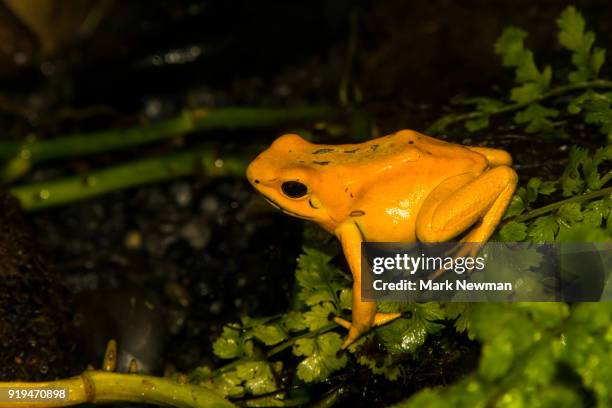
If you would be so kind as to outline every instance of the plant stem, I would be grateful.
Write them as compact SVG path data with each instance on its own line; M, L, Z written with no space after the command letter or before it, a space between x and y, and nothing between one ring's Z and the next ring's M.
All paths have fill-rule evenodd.
M0 389L13 388L37 389L50 388L66 388L69 392L69 397L67 401L12 402L8 403L0 402L0 407L64 407L87 403L135 402L140 403L155 404L180 408L223 408L236 407L230 401L226 400L211 390L190 384L182 384L169 379L143 375L118 373L102 371L86 371L79 376L67 379L47 382L8 382L0 383Z
M308 122L332 118L338 112L335 108L322 106L306 106L289 108L229 108L195 109L183 111L180 115L161 121L123 129L114 129L97 132L56 137L48 140L23 142L0 142L0 162L19 156L27 159L32 162L38 162L110 151L149 143L196 131L226 129L249 129L275 126L281 124Z
M527 106L533 103L552 98L567 93L574 91L592 88L612 88L612 81L604 80L593 80L593 81L570 84L554 88L528 101L507 105L494 111L484 112L477 111L450 117L446 120L444 120L444 127L456 123L472 119L476 119L485 116L492 116L517 110ZM436 121L427 131L432 131L436 126Z
M278 353L291 346L299 339L313 337L317 336L333 329L339 327L337 323L331 323L313 331L309 331L301 335L290 338L276 346L267 352L266 357L269 358Z
M509 221L523 222L533 218L535 218L553 211L559 208L563 205L568 203L577 202L587 201L596 198L605 196L612 193L612 187L606 188L581 195L572 197L529 211L526 213L509 219Z
M18 198L23 208L29 211L50 207L98 196L113 191L130 187L178 178L201 172L207 177L236 176L243 176L246 167L247 159L236 155L228 156L220 156L210 146L187 152L173 153L165 156L142 159L95 171L79 176L73 176L63 179L39 182L12 187L9 191Z

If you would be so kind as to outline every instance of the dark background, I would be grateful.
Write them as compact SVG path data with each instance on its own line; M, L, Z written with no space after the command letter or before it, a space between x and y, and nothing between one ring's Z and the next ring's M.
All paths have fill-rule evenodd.
M114 128L171 117L184 108L200 106L278 106L338 104L339 87L344 78L363 95L348 102L371 113L375 131L381 134L402 128L425 129L437 116L452 109L447 102L456 96L503 95L513 78L493 52L494 41L507 25L519 25L530 33L526 44L535 52L537 63L568 66L567 55L557 44L555 19L570 2L511 0L506 1L394 0L370 1L93 1L76 1L0 2L0 122L3 140L18 140L34 132L42 139L74 132ZM99 365L107 338L118 337L120 349L127 350L147 333L141 364L152 372L187 371L203 364L213 364L210 345L224 324L243 315L262 316L284 311L289 305L296 257L301 247L301 221L263 209L245 180L221 180L211 183L194 178L111 193L107 196L25 216L55 277L46 281L60 314L57 326L68 327L64 347L48 343L57 355L51 361L14 359L3 371L3 378L45 378L77 373L88 364ZM401 388L359 371L341 380L350 385L350 399L368 404L396 401L425 386L449 382L474 365L478 348L462 337L442 336L447 339L428 342L424 350L438 350L439 359L421 359ZM497 143L513 152L522 178L560 168L566 146L548 141L529 142L507 137ZM25 181L43 180L112 163L143 154L136 150L36 167ZM610 48L612 11L607 1L574 1L597 35L597 45ZM286 128L254 132L214 132L205 137L243 144L270 142ZM454 141L475 143L515 131L493 128L490 133ZM14 343L6 347L16 356L27 356L35 346ZM27 335L44 342L45 334L32 329Z

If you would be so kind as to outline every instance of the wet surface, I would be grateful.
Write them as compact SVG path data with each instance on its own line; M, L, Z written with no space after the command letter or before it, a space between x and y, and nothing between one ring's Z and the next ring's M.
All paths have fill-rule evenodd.
M3 232L0 236L0 380L22 379L31 381L70 375L74 362L74 344L69 333L71 312L67 301L71 297L62 286L61 273L54 268L50 259L23 218L15 199L2 193L0 197L0 228Z
M250 188L244 182L227 180L205 188L193 182L179 181L170 184L114 193L98 200L70 205L63 208L33 215L32 220L43 234L70 291L80 298L81 314L100 314L98 336L86 335L90 342L83 344L86 355L100 356L100 350L113 333L121 332L121 336L133 343L140 337L156 343L163 341L148 333L147 328L156 327L155 332L170 339L163 342L164 347L153 346L167 363L182 371L210 362L211 344L226 322L239 319L244 314L255 316L270 315L286 309L289 303L295 265L295 255L299 253L301 237L299 221L269 211L262 214L249 214L252 207ZM131 326L116 309L142 295L139 288L145 288L161 298L158 313L140 313L137 319L150 319ZM108 306L100 313L104 299L115 299L116 304ZM161 314L163 328L155 323ZM81 328L87 332L95 329L89 325Z

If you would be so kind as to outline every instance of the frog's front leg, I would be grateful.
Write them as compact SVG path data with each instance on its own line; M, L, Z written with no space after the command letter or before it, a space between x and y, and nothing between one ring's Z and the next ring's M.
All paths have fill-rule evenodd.
M369 331L371 327L381 325L391 321L399 317L401 313L376 313L376 305L375 301L365 302L361 300L361 244L364 240L361 232L357 224L353 220L340 225L335 232L342 245L343 251L349 265L353 278L352 303L352 323L338 317L333 320L350 331L342 344L342 348L346 348L364 334Z
M442 183L431 192L425 200L417 217L416 224L417 238L423 242L441 242L450 240L473 226L472 230L461 240L465 242L483 243L488 240L499 223L513 195L518 179L516 173L508 166L500 165L478 175L468 173L450 178Z

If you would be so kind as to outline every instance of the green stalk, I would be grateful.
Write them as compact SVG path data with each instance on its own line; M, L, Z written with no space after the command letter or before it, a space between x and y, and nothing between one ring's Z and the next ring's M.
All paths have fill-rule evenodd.
M209 389L191 384L182 384L169 379L137 374L126 374L102 371L87 371L77 377L49 382L8 382L0 383L0 389L14 388L37 389L61 388L69 390L69 397L67 401L8 402L0 402L0 407L29 407L33 408L66 407L86 403L98 403L105 404L115 402L131 402L152 404L182 408L231 408L236 406Z
M245 171L247 160L235 155L220 157L211 147L186 152L174 153L165 156L142 159L90 172L81 176L73 176L62 179L34 183L12 187L9 191L19 199L24 210L30 211L50 207L98 196L113 191L140 185L153 183L187 176L199 172L208 177L235 176L243 177Z
M603 197L609 194L612 194L612 187L608 187L603 189L572 197L529 211L521 215L507 219L510 221L523 222L540 216L549 213L558 209L565 204L570 203L588 201L596 198Z
M97 132L56 137L48 140L21 142L0 142L0 162L19 157L34 163L72 157L78 157L141 145L197 131L225 129L247 129L271 127L282 124L317 121L333 117L338 111L332 107L318 106L306 106L290 108L222 108L186 110L176 117L157 122L121 129L114 129Z
M506 105L494 111L482 112L478 111L457 115L444 117L439 121L430 126L428 131L433 132L441 126L444 128L452 124L469 120L476 119L485 116L492 116L504 113L515 111L528 106L533 103L559 96L573 91L584 90L592 88L599 88L608 89L612 88L612 81L604 80L592 80L594 81L584 82L556 87L528 101Z
M334 329L340 327L335 323L330 323L314 331L309 331L303 334L298 336L292 337L284 341L273 348L266 353L266 357L269 358L279 353L287 348L292 346L296 341L300 339L305 338L315 337Z

